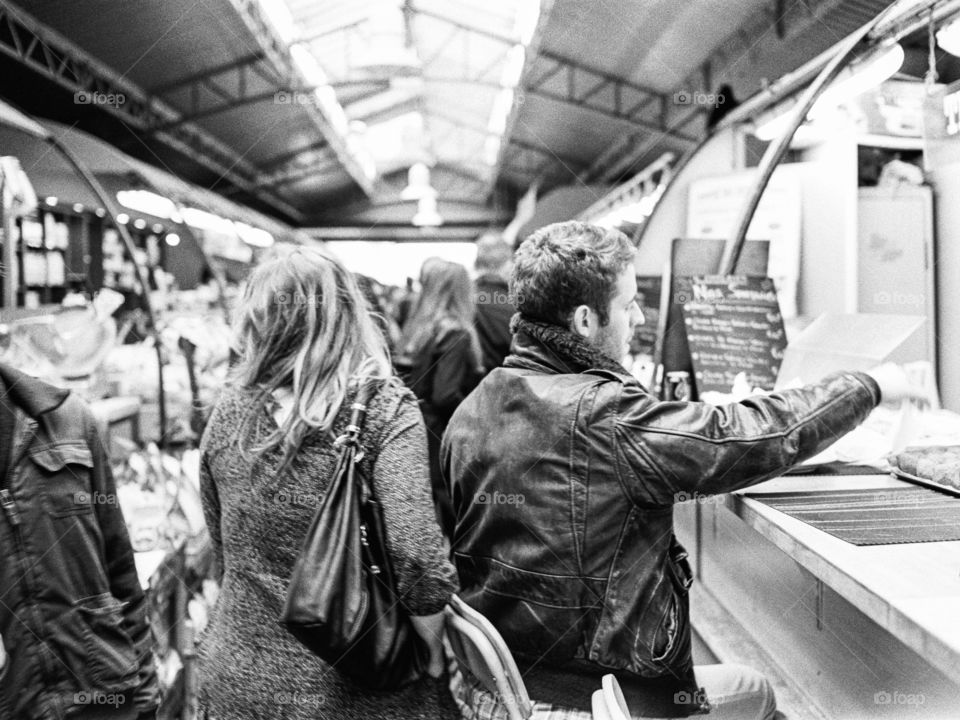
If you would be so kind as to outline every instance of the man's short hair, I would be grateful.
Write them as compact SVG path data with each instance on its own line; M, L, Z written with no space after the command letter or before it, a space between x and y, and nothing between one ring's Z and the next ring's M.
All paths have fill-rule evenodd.
M483 235L476 241L477 253L475 264L475 268L478 273L492 273L500 270L513 258L513 249L502 238L499 234L489 233Z
M627 237L618 230L609 230L577 221L550 224L535 232L522 243L515 254L510 290L515 298L518 311L526 318L567 327L573 312L579 305L587 305L597 312L601 325L606 325L609 320L608 306L615 293L618 277L633 260L635 251Z

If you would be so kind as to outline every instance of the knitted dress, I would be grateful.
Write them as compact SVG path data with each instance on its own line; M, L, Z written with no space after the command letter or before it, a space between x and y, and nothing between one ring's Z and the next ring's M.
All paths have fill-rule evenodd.
M222 580L221 594L200 642L200 716L216 720L328 718L333 719L391 720L455 718L459 715L448 693L447 680L426 678L397 692L374 692L357 686L300 645L278 622L289 579L308 528L333 472L336 456L330 436L315 432L307 436L290 470L278 479L280 451L271 451L252 464L239 453L234 435L252 406L253 392L233 388L225 391L211 417L201 445L201 481L204 510ZM446 558L431 499L424 425L413 394L393 378L371 399L361 435L365 455L360 464L371 479L383 509L387 541L404 607L415 616L438 613L456 589L455 571ZM350 391L333 426L334 437L344 432L355 392ZM265 409L254 431L257 441L276 426L272 415Z

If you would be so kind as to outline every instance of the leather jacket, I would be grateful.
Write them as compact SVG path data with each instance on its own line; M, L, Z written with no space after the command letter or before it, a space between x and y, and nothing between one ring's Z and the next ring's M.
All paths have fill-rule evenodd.
M9 469L0 467L0 634L8 655L8 667L0 678L0 718L58 720L90 707L133 709L142 716L154 715L159 701L145 597L139 581L124 519L116 501L116 489L92 415L81 401L61 390L0 364L0 388L15 411Z
M698 494L724 493L765 480L812 456L860 423L879 401L879 387L863 373L840 373L809 386L719 407L699 403L658 401L626 372L572 367L522 331L515 336L511 354L459 407L448 426L441 457L457 520L452 546L464 600L492 620L514 653L532 699L589 710L590 694L605 672L615 671L636 713L681 716L702 710L692 668L688 590L693 579L682 548L673 535L673 504Z

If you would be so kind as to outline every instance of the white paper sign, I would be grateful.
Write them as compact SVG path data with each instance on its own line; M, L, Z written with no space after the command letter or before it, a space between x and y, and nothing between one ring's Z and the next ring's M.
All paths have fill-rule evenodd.
M768 275L775 280L782 314L785 319L791 319L797 315L796 295L799 271L802 224L802 195L799 179L794 170L788 165L777 168L766 189L748 230L747 239L770 240ZM744 205L755 184L756 170L751 170L723 176L696 180L690 184L687 217L686 237L727 240L732 236Z

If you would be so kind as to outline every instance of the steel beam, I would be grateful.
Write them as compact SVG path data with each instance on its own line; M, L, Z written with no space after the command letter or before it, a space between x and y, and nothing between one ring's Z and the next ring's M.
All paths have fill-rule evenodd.
M685 148L694 147L698 138L678 132L681 127L653 121L643 116L649 102L666 102L667 96L651 88L549 51L538 50L537 37L528 50L527 66L516 92L547 99L599 114L622 123L633 130L641 129L662 139L666 137ZM444 14L422 8L412 7L414 13L442 22L465 32L477 34L510 46L518 44L516 39L467 24ZM498 174L498 168L508 154L507 146L524 147L512 137L517 111L516 106L507 122L497 163L491 174L494 182ZM547 67L533 77L527 77L534 60L546 61ZM465 79L427 77L425 82L472 82ZM541 26L551 5L547 4L541 18ZM560 83L556 79L559 74L563 78Z
M660 98L664 95L653 89L546 50L536 53L536 59L546 60L552 64L537 77L533 78L523 85L522 92L583 108L656 132L664 132L666 128L639 117L637 101ZM414 13L437 20L466 32L476 34L512 46L518 43L516 39L467 24L444 14L413 7ZM565 74L567 92L559 92L545 87L550 80L561 71ZM603 88L611 88L614 102L608 104L596 99L589 103ZM425 78L426 82L453 82L476 83L472 80L456 78ZM680 135L677 139L688 145L695 144L696 138ZM634 103L629 111L627 104L632 96ZM585 85L587 90L577 91ZM490 85L500 87L495 82Z
M351 120L358 120L368 124L373 123L383 122L410 112L423 111L424 99L421 94L416 94L396 99L393 103L383 107L375 108L366 112L351 116Z
M212 68L208 68L195 74L158 87L152 88L151 92L155 95L163 95L198 84L202 84L215 77L239 72L246 69L253 69L259 73L264 80L275 83L280 81L280 77L266 78L259 71L258 65L265 60L265 55L261 52L255 52L233 61Z
M320 140L275 157L266 162L261 164L260 168L262 173L272 173L294 162L303 155L309 153L314 153L329 147L325 140ZM335 157L331 154L325 154L325 157Z
M230 2L267 57L269 62L281 77L290 78L297 78L299 74L294 65L287 46L283 43L269 22L264 16L257 0L230 0ZM320 107L313 105L302 105L303 109L308 115L322 137L326 139L346 171L367 196L373 194L373 179L367 176L361 164L347 145L346 140L333 126Z
M293 165L281 171L262 176L257 183L258 188L273 188L294 182L316 175L321 175L341 167L339 161L334 158L324 158L316 162L300 165Z
M716 83L721 83L746 53L759 51L766 44L780 45L803 33L812 25L819 22L830 12L842 5L843 0L806 0L799 3L790 3L781 13L773 3L720 43L709 58L709 79ZM640 161L654 149L650 140L636 134L622 139L597 159L584 176L588 180L610 180ZM680 128L707 114L703 109L686 109L682 106L674 108L668 103L660 107L665 127ZM703 77L704 65L696 68L674 89L689 92L698 88L711 92L712 86L705 87L707 78ZM638 113L647 110L652 101L647 100L637 108ZM667 98L672 98L673 92L667 94Z
M372 225L368 223L361 226L325 227L316 227L304 228L304 232L314 239L331 241L338 240L415 242L473 241L491 227L487 224L477 224L450 226L441 226L437 228L420 228L407 225L401 226ZM492 215L491 221L505 224L510 219L502 214Z
M0 51L67 90L75 93L75 102L79 104L96 103L99 108L146 135L154 127L180 120L181 114L163 101L147 92L127 78L121 76L67 39L18 8L0 2ZM297 222L302 222L303 214L274 193L255 189L258 169L228 146L191 122L156 133L155 137L166 146L190 158L195 162ZM98 97L112 102L96 102Z
M584 162L578 159L556 153L544 146L538 145L514 138L510 143L522 150L533 152L552 159L563 164L581 166ZM427 107L425 114L483 135L492 135L489 129L478 123Z
M250 95L242 95L202 109L194 109L189 113L174 121L160 125L154 128L153 133L190 123L232 110L276 98L278 91L272 91Z

